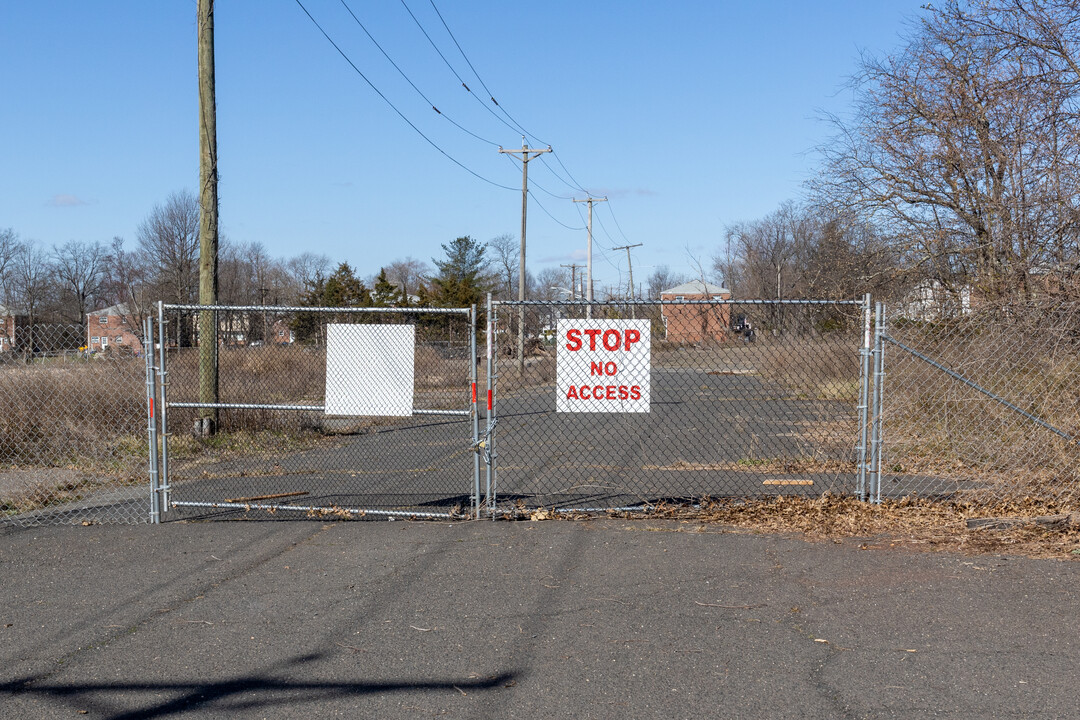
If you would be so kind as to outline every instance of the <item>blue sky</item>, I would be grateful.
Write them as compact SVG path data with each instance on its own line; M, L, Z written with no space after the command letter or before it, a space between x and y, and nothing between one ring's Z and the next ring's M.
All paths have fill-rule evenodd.
M339 0L301 1L374 85L436 146L499 188L457 167L397 115L339 55L293 0L219 0L216 13L221 229L232 241L260 242L279 258L310 250L352 263L363 276L407 255L430 262L445 242L466 234L483 241L520 230L521 165L498 153L497 146L521 148L521 125L535 147L550 144L576 183L611 202L596 205L594 268L597 288L626 281L626 254L609 248L634 243L634 280L642 283L659 264L688 273L697 261L709 266L728 224L761 216L799 193L815 163L812 149L830 133L819 112L844 112L851 99L844 85L861 51L882 52L896 47L921 0L806 2L462 2L435 2L480 77L512 119L482 101L487 97L428 0L405 1L473 94L466 92L398 0L347 1L353 12L416 86L445 114L439 117L374 46ZM102 3L46 1L4 4L0 10L0 225L48 245L123 237L133 246L139 222L174 190L197 188L198 160L195 1L165 0ZM529 268L583 261L586 241L581 190L568 186L564 169L549 156L530 163ZM485 139L480 141L456 128L447 117Z

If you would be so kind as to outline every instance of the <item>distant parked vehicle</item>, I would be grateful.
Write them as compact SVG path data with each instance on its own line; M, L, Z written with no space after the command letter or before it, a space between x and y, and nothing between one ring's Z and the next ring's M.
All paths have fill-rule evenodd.
M743 314L738 314L733 320L731 327L732 331L743 338L744 342L754 342L755 331L750 320Z

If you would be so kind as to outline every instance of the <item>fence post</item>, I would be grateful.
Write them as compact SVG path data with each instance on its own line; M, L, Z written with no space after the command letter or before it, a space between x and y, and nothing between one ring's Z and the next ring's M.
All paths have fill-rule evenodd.
M876 304L875 317L872 402L871 407L870 496L872 502L881 504L881 469L882 413L884 369L883 356L884 346L883 337L885 332L884 315L884 305L880 302Z
M156 524L160 523L160 486L158 470L158 438L154 406L157 393L155 371L153 363L153 320L148 316L143 319L144 356L145 362L148 432L149 454L150 506L150 524Z
M858 476L856 494L861 501L867 501L867 480L869 420L869 397L870 371L872 352L871 340L872 322L872 314L871 296L868 292L864 297L863 312L863 342L860 352L860 392L858 409L860 418L860 442L858 448Z
M495 447L496 407L495 399L496 392L497 355L495 348L496 317L491 293L487 293L486 356L487 421L486 436L486 503L490 517L494 520L495 512L495 495L497 483L497 467Z
M471 404L472 444L474 452L473 493L473 515L477 520L480 516L480 457L481 449L480 444L477 396L478 370L478 362L476 334L477 328L477 307L475 303L470 306L470 354Z
M169 434L167 420L167 405L168 374L166 363L166 347L167 341L166 324L163 301L158 301L158 319L159 331L157 336L158 342L158 372L160 391L160 405L159 412L161 432L161 482L160 493L163 512L169 512L169 495L171 487L170 482L168 456ZM149 352L153 353L153 345Z

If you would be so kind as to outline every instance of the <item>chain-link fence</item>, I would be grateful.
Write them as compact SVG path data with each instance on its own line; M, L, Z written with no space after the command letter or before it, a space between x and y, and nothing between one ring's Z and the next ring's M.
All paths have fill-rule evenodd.
M883 331L884 367L882 393L882 424L881 493L885 498L914 495L957 498L979 503L1032 499L1076 503L1080 477L1080 304L1043 301L980 308L943 317L924 308L899 308L889 313Z
M860 401L865 384L863 354L867 305L861 302L678 300L662 302L586 303L494 302L489 353L494 400L490 499L497 498L500 511L543 506L552 509L644 508L662 502L724 497L857 492L861 458Z
M479 471L473 391L476 370L475 317L469 309L221 307L213 310L165 305L158 334L164 341L159 363L165 372L160 415L166 434L162 447L159 505L162 520L209 515L235 517L361 517L367 516L452 517L475 511ZM213 393L206 368L217 368L217 392ZM199 339L211 331L216 339L208 348Z
M5 335L0 361L0 523L141 522L196 517L459 517L483 507L499 515L542 506L551 510L638 508L716 497L849 493L873 499L912 496L990 503L1031 499L1076 505L1080 457L1080 305L1042 301L935 316L924 308L883 310L873 327L866 302L746 301L718 299L629 303L492 303L487 362L476 362L476 314L467 309L218 308L162 307L154 319L104 312L84 326L23 326ZM217 394L208 393L200 366L209 361L217 371ZM489 389L486 414L476 413L476 383Z
M26 526L51 523L146 522L148 518L146 390L146 371L138 322L133 318L115 317L108 326L25 323L23 315L0 318L4 332L0 337L0 523Z

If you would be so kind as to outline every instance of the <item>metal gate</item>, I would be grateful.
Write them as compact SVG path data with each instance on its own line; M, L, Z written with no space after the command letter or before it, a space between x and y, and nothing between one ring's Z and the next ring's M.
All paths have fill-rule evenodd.
M373 517L454 518L476 513L480 506L479 428L476 407L476 308L363 308L158 305L154 358L147 361L153 521L209 516L250 517ZM411 371L411 388L394 385ZM352 334L360 340L334 340ZM209 348L202 338L213 336Z
M665 502L697 501L703 498L768 496L776 493L818 495L827 491L865 496L867 490L871 347L870 296L861 301L734 300L721 297L629 302L489 302L487 340L489 415L487 426L487 509L490 514L540 507L561 511L651 508ZM556 403L560 328L591 319L608 321L643 320L652 340L648 359L651 390L647 412L559 412ZM606 392L609 399L621 392L617 377L596 378L597 386L580 388L590 395ZM594 375L607 375L603 363L591 367Z
M881 411L875 414L877 430L876 478L871 499L910 497L947 498L977 504L1046 502L1064 506L1080 498L1080 406L1077 402L1077 370L1080 366L1080 303L1050 297L974 308L927 301L901 304L879 314L875 356L880 357L877 372Z

